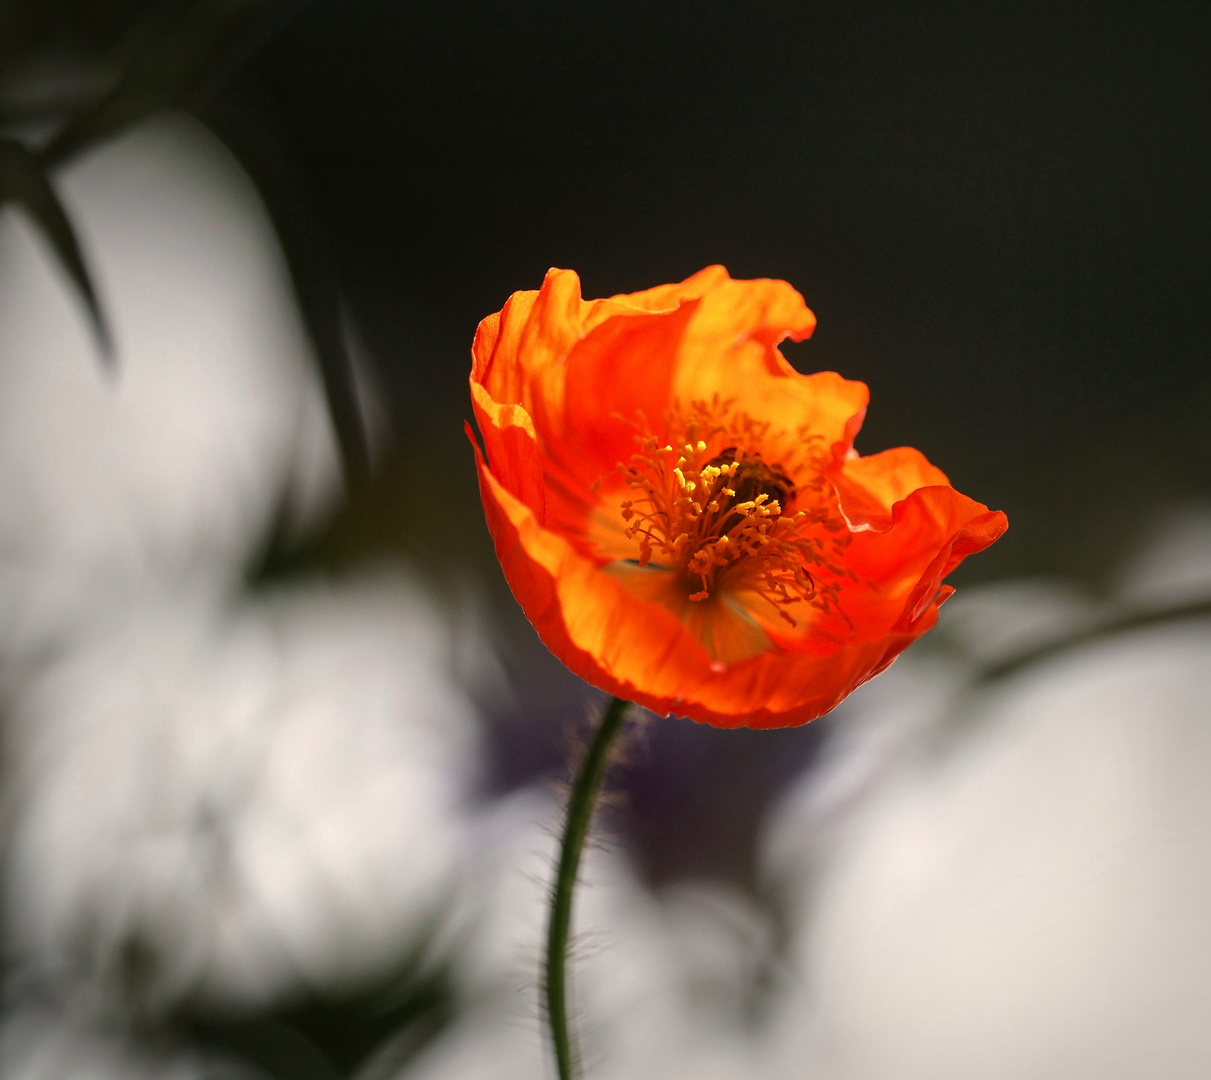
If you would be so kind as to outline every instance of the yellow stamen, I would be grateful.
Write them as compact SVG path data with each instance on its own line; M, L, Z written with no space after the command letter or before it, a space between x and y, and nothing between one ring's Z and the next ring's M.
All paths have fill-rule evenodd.
M744 588L756 587L781 608L808 601L826 610L835 608L842 551L849 538L821 469L825 456L820 439L805 431L779 436L775 444L789 449L789 468L768 464L762 452L771 443L769 425L756 422L717 399L691 402L688 414L665 416L669 431L677 437L664 444L643 430L637 437L639 451L620 469L637 498L621 503L626 537L639 540L639 565L646 566L654 560L702 585L687 597L701 602L743 570ZM794 501L804 504L790 514L786 509ZM784 610L779 613L793 625L796 620Z

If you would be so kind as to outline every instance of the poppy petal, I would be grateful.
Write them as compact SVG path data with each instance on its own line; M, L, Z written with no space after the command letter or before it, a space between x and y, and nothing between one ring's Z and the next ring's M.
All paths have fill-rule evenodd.
M910 447L859 458L851 448L869 400L866 386L829 372L804 377L793 370L775 346L781 339L808 337L816 322L800 295L783 281L732 281L721 267L710 267L681 283L599 301L583 301L575 273L552 269L537 292L515 293L500 313L481 322L473 347L472 399L488 459L473 439L485 516L506 578L544 643L576 673L601 688L658 712L676 712L716 726L773 727L804 723L829 710L935 624L939 605L954 591L942 581L963 558L990 545L1006 529L1005 517L954 491L945 475ZM692 404L740 419L710 428L713 439L749 438L754 445L701 442L674 418ZM755 455L758 460L730 490L725 469ZM685 446L660 446L674 429Z

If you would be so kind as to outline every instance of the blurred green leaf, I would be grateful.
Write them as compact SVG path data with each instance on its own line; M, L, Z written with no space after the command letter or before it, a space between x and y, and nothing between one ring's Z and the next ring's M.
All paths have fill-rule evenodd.
M85 303L103 357L108 363L113 361L112 339L74 229L39 158L17 140L0 135L0 204L10 201L20 204L37 224L52 247Z
M288 166L288 154L270 136L271 125L259 122L250 109L237 110L211 105L200 111L203 120L235 155L259 191L281 245L304 320L315 349L329 411L340 450L347 480L355 489L365 485L371 470L369 437L363 407L358 394L354 364L348 341L349 317L335 270L335 259L320 224L320 217L306 190Z
M1122 634L1192 619L1204 619L1211 615L1211 598L1192 599L1185 603L1153 610L1125 612L1057 641L1033 648L987 667L979 673L978 680L981 684L993 683L1009 677L1029 667L1075 650L1083 646Z
M246 1016L185 1018L183 1026L189 1040L200 1048L242 1061L275 1080L349 1080L394 1075L445 1029L454 1014L454 996L445 966L428 971L416 956L408 956L393 977L360 989L323 992L318 990L273 1009Z

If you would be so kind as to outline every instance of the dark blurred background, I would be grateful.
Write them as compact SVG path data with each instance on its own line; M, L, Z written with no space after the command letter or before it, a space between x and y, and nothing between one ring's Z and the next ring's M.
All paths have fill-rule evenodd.
M1097 593L1163 508L1211 494L1211 372L1206 355L1209 139L1205 15L1196 6L1003 4L910 6L815 3L406 3L372 0L209 5L8 0L0 17L5 117L22 131L101 95L154 35L199 9L189 76L150 101L189 107L226 140L261 186L304 266L303 298L347 313L387 407L391 431L322 532L301 548L269 542L255 580L406 555L441 587L469 587L485 600L514 698L487 704L493 735L487 794L567 771L567 728L584 722L594 697L547 656L506 593L483 524L465 435L470 341L478 321L555 265L577 270L587 298L637 290L722 262L735 277L784 277L801 291L820 322L813 339L785 350L801 371L833 370L870 384L871 408L857 446L868 453L905 443L920 448L966 493L1009 514L1008 536L954 576L957 584L1015 576L1063 576ZM752 839L771 794L813 757L825 726L753 736L662 720L632 750L621 823L652 882L705 874L752 884ZM351 407L339 370L327 380L336 411Z

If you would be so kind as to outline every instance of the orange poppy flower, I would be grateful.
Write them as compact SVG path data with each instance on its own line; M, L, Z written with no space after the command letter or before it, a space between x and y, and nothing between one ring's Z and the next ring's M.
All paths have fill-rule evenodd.
M991 544L1006 528L1006 517L954 491L944 474L910 447L860 458L851 447L866 412L868 387L830 372L804 376L794 371L776 348L778 341L810 336L816 321L797 292L781 280L734 281L716 265L678 284L592 302L582 300L576 273L551 269L539 291L519 292L479 326L473 345L472 400L487 459L476 444L480 491L495 549L514 594L547 647L577 675L621 698L718 726L777 727L805 723L827 712L936 623L939 605L954 591L941 581L966 556Z

